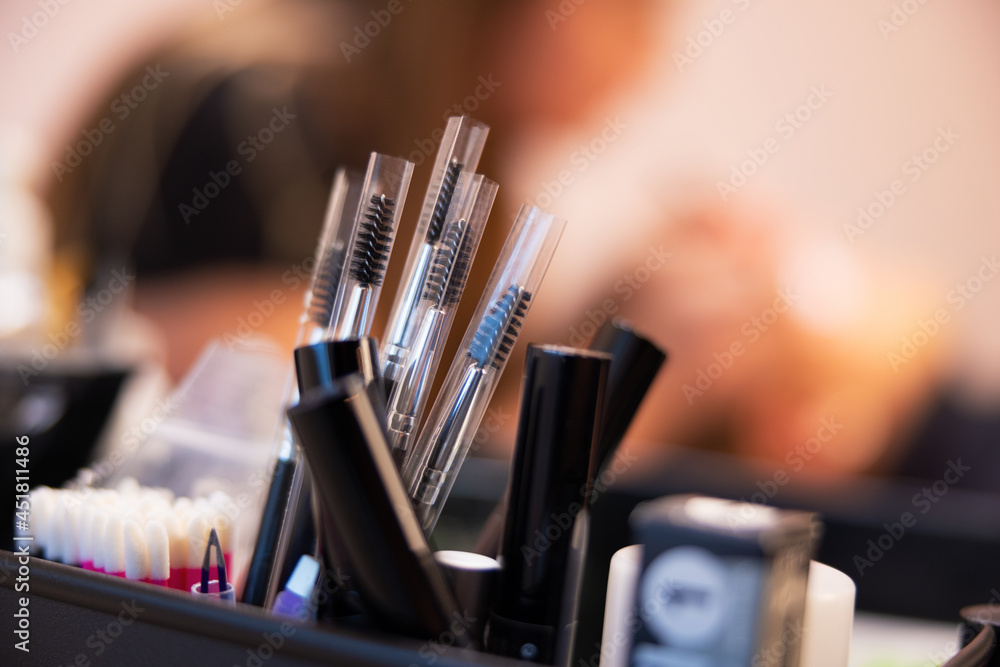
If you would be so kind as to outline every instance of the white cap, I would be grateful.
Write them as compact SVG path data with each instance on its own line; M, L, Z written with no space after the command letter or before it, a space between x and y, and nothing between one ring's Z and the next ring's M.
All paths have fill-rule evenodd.
M156 581L164 581L170 578L170 547L167 529L161 521L155 519L147 521L145 528L146 541L148 550L149 570L149 579Z
M149 557L144 528L139 523L132 519L125 519L122 524L123 532L124 569L127 580L142 580L148 578L150 568Z
M125 569L124 536L123 521L121 513L114 513L109 515L103 531L102 542L104 557L104 568L107 573L124 573Z

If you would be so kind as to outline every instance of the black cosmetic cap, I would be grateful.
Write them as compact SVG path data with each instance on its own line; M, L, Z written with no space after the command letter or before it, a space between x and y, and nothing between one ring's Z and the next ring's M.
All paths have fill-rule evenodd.
M602 424L596 454L595 478L612 456L627 430L647 391L667 357L666 353L649 340L637 334L626 321L617 318L601 327L589 344L588 349L611 354L613 358L609 372L606 396L602 417Z
M452 593L429 548L393 462L380 423L359 373L331 381L331 386L307 392L288 413L313 475L313 492L343 545L361 602L369 616L385 630L426 639L435 639L447 630L458 609Z
M552 661L563 611L576 517L587 505L591 463L611 358L608 354L559 346L528 345L516 442L499 560L504 565L488 633L488 648L496 653L546 662ZM524 654L525 643L531 643L533 654Z
M370 397L380 405L385 406L385 392L380 370L377 339L366 337L336 341L325 341L299 347L294 350L296 373L300 396L313 389L330 386L335 379L354 373L360 373L365 381Z

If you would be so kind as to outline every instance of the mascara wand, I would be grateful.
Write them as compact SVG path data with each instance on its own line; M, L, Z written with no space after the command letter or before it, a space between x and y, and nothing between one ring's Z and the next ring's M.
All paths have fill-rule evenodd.
M311 278L310 287L305 296L305 305L296 347L304 343L313 343L324 337L335 310L339 288L343 278L346 245L353 232L352 225L354 213L357 209L361 194L360 190L361 180L358 174L353 173L349 176L345 169L339 169L335 177L323 227L319 238L315 256L315 265Z
M479 325L467 355L467 366L456 396L440 428L431 442L426 461L421 467L420 476L413 478L408 490L417 507L424 529L430 531L429 515L421 510L434 508L456 459L460 454L462 440L471 440L467 432L478 427L479 419L473 419L477 407L484 407L489 402L481 400L481 394L489 385L488 376L498 374L515 342L531 297L522 287L513 284Z
M346 247L353 248L344 280L340 283L336 300L336 310L330 321L329 331L333 331L333 340L357 339L368 335L381 289L394 238L394 227L406 196L414 164L405 160L372 153L369 162L361 197L364 206L357 211L351 242Z
M439 148L416 230L407 259L400 288L390 314L383 349L383 374L390 397L404 370L404 365L413 348L422 321L421 296L434 260L435 246L441 239L452 208L462 200L458 189L462 171L475 172L489 129L471 118L462 116L450 118Z
M337 339L360 338L366 325L370 325L376 299L376 289L381 286L392 245L394 200L383 194L372 196L357 236L348 276L353 283L349 288L343 312L344 317L338 324Z
M392 383L387 412L388 440L398 467L402 467L424 410L432 383L480 240L497 191L497 185L482 176L466 173L460 176L448 221L442 225L428 262L418 301L414 304L409 321L415 325L415 334L407 350L394 348L408 353L390 367L398 369L396 382Z
M415 264L394 307L393 318L387 329L385 373L389 382L395 384L408 352L413 344L418 324L413 316L417 312L422 289L434 264L435 244L440 240L445 221L463 165L453 158L448 164L444 172L430 219L422 242L420 242Z
M516 341L533 296L541 282L565 224L562 220L533 207L524 205L509 236L461 346L461 351L451 368L426 424L403 465L403 481L425 533L431 534L506 364L507 359Z

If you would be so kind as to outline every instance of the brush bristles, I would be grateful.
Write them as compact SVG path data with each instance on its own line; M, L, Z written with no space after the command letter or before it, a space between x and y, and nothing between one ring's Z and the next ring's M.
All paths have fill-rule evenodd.
M471 269L474 241L473 235L466 231L459 246L457 254L454 260L444 297L443 303L450 304L455 304L459 302L464 291Z
M446 168L442 178L442 182L434 209L428 224L426 235L426 242L434 244L441 236L444 224L454 193L458 178L463 168L463 164L453 159Z
M511 285L484 318L474 335L470 346L469 355L480 368L485 368L488 364L495 369L499 369L514 345L531 297L530 293L516 285Z
M456 260L459 255L468 222L463 219L453 222L449 225L435 251L422 298L432 302L436 308L446 302L447 293L451 292L449 285L457 265Z
M317 266L308 309L308 319L319 326L327 326L333 318L333 309L344 258L343 249L332 244L325 249Z
M351 277L364 286L377 286L381 285L392 243L394 201L384 195L377 195L372 196L358 232L351 264Z

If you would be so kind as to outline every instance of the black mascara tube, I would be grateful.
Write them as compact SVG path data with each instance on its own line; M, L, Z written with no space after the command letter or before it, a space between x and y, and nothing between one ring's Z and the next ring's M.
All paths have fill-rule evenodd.
M600 328L586 349L611 354L613 358L609 369L606 396L601 414L600 434L598 438L596 463L593 473L595 479L615 452L655 377L668 355L649 340L636 333L628 323L621 319L617 318ZM491 514L478 537L473 551L493 558L498 551L502 528L503 506L502 501Z
M321 342L296 348L293 352L300 396L313 389L331 386L335 379L360 372L370 397L374 404L385 407L385 392L379 364L377 339L365 336L359 338Z
M341 619L359 613L355 594L350 590L351 574L342 542L313 493L311 475L303 480L301 492L296 496L296 510L294 514L294 527L288 553L293 555L283 563L280 581L287 581L297 560L296 555L314 553L312 545L318 543L318 553L324 566L346 582L332 595L326 608L320 610L320 616L333 616ZM384 413L385 398L382 379L378 362L379 356L377 340L371 337L365 336L360 338L320 342L296 348L293 353L300 396L314 389L331 387L336 379L356 373L360 374L373 405L380 416Z
M364 381L358 374L335 380L329 387L308 392L288 413L314 477L314 494L341 541L363 606L367 614L383 629L425 639L436 639L446 631L458 612L457 604L444 576L435 561L411 506L386 443L383 427L367 393Z
M270 607L280 585L286 581L295 558L285 559L290 545L305 545L311 549L313 524L307 520L296 520L299 498L304 494L307 499L309 478L286 419L282 413L277 438L277 455L245 584L242 601L253 605ZM335 176L324 222L318 241L313 271L298 334L298 343L322 339L329 327L342 278L346 244L354 232L353 222L360 199L361 180L341 168ZM285 402L294 402L295 396L290 382L285 395Z
M556 660L569 655L576 623L577 580L586 543L581 532L587 527L576 519L587 507L593 458L611 355L566 347L529 345L526 359L517 438L507 495L508 499L499 559L503 567L497 595L487 630L487 649L494 653L545 664L556 664Z

